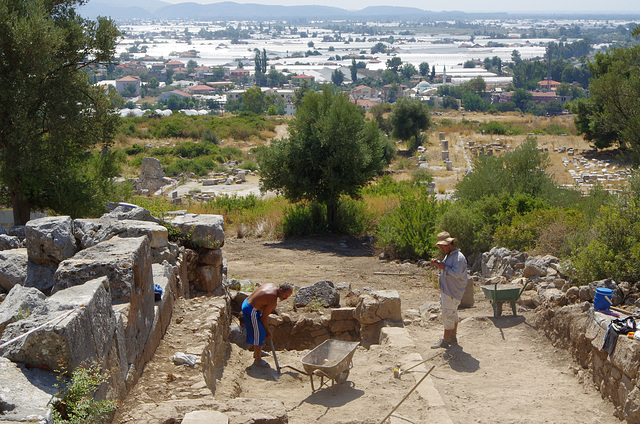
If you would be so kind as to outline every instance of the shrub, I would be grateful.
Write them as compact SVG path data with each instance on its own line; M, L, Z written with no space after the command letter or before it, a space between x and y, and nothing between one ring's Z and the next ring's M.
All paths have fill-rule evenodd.
M392 256L406 258L428 258L435 250L434 246L435 240L435 223L438 210L438 205L434 197L427 192L426 188L416 186L415 190L401 195L400 202L396 208L380 218L376 231L378 238L378 246L382 248Z
M136 143L125 149L125 153L130 156L138 154L143 152L147 149L143 147Z
M325 233L327 229L326 214L326 205L316 202L309 203L299 203L286 208L284 214L281 231L286 236L300 236Z
M109 377L107 374L103 374L98 366L96 365L87 368L83 367L79 367L74 370L71 375L70 381L65 381L64 376L64 370L58 372L58 385L60 390L57 395L59 400L54 404L53 413L54 424L85 424L102 423L104 419L116 409L117 405L115 401L102 400L98 401L94 399L94 395L97 390L103 383L107 382Z

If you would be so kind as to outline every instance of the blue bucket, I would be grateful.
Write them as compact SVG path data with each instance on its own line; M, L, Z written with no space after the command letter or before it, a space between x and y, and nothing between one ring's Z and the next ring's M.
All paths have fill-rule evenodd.
M601 287L596 289L596 292L594 298L593 304L595 310L606 311L610 309L612 298L613 290L606 288Z

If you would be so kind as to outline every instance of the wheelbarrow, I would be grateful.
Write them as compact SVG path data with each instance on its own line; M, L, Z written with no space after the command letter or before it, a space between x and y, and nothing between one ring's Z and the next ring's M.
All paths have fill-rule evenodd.
M482 286L481 287L487 299L489 299L493 307L494 317L498 317L501 316L503 303L510 302L514 317L517 315L516 308L516 302L524 291L528 283L527 280L522 288L512 285L504 285L498 286L498 284Z
M352 360L355 350L360 343L358 342L349 342L332 339L328 339L309 352L301 360L305 371L310 378L312 393L326 385L331 381L332 392L335 394L335 383L340 384L345 382L353 365ZM320 386L315 390L313 379L314 375L320 377ZM323 381L326 377L327 381Z

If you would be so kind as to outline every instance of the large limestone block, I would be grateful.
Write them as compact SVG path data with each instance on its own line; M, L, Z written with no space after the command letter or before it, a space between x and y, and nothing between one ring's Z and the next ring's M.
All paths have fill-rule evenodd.
M358 300L358 303L354 312L355 318L363 324L368 325L374 324L383 320L396 321L402 321L401 308L401 301L398 292L394 290L382 290L375 291L370 294L361 295Z
M46 294L50 294L52 288L55 282L54 280L54 276L57 269L57 264L48 263L46 264L42 264L29 260L27 266L27 273L23 284L27 287L34 287Z
M380 290L372 293L373 296L378 300L379 306L377 314L381 319L385 319L393 321L402 321L401 306L401 300L397 290Z
M57 391L56 386L57 382L55 374L35 368L28 369L22 365L16 364L5 358L0 357L0 423L11 423L44 422L45 417L48 422L53 422L49 408L49 403L52 397Z
M212 249L220 249L224 244L224 220L221 215L203 214L184 214L186 215L177 216L171 221L171 225L181 231L190 241L194 246Z
M24 287L20 285L16 285L11 290L5 299L0 305L0 334L1 336L6 326L18 320L23 317L30 315L35 312L45 309L46 297L42 292L34 288Z
M205 265L196 267L196 277L193 283L195 289L201 291L208 293L212 293L216 289L222 285L222 270L220 266Z
M26 248L7 250L0 251L0 285L5 291L9 291L16 285L22 285L27 275L28 254Z
M150 251L150 245L147 237L125 238L115 237L79 252L77 255L60 263L55 275L54 292L73 286L78 285L100 276L107 276L109 280L110 294L114 302L131 302L135 304L135 300L148 290L152 290L152 281Z
M10 236L5 233L0 233L0 250L18 249L24 247L23 244L19 238L14 236Z
M82 364L86 364L106 357L111 345L115 328L115 322L110 298L106 290L107 279L104 277L58 292L49 298L44 311L36 310L30 316L7 326L0 340L4 342L38 327L52 320L53 322L31 333L27 336L5 347L0 353L12 361L47 367L52 370L57 369L61 360L70 371Z
M149 238L151 248L156 249L163 248L168 246L168 230L163 226L154 222L133 220L79 219L74 221L76 237L80 240L80 246L84 249L91 247L101 242L117 236L124 238L146 236Z
M157 218L152 215L150 211L144 208L140 207L135 207L131 209L122 206L118 206L108 213L103 215L102 215L101 219L133 220L154 222L159 224L161 221Z
M59 217L45 217L29 221L25 227L25 242L29 258L35 262L44 264L48 263L52 263L56 264L72 256L78 251L73 233L73 227L71 218L67 216L61 216Z
M220 412L216 411L193 411L186 414L182 420L182 424L229 424L229 418L224 414Z

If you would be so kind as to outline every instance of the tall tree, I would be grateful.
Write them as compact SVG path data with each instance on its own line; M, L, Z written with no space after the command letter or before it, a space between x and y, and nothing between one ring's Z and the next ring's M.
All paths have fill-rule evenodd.
M391 117L391 122L394 137L404 141L415 140L410 147L412 151L422 144L423 140L421 136L421 131L428 129L431 125L431 121L428 107L419 100L402 97L395 104Z
M386 166L385 153L385 140L375 121L365 121L363 114L348 98L345 93L334 93L328 86L321 92L308 91L304 96L294 118L289 127L289 139L274 141L270 148L261 152L258 158L261 171L261 188L267 190L276 190L292 201L317 201L327 206L327 218L330 228L335 228L337 224L337 209L339 200L342 195L357 197L361 188L375 177Z
M114 113L115 99L103 90L90 84L91 66L101 63L108 63L115 53L116 40L120 33L110 19L85 20L76 13L75 8L83 4L84 0L2 0L0 4L0 81L0 155L0 181L3 197L12 204L15 224L23 224L28 221L32 209L51 209L58 213L79 216L98 212L103 208L109 187L108 179L114 172L112 157L109 150L119 119ZM104 149L102 154L92 155L88 150L100 144Z
M247 89L242 95L242 102L245 106L246 110L250 111L256 114L262 114L265 109L265 97L264 93L261 88L257 86L254 86Z
M341 86L344 81L344 75L342 71L338 69L337 69L335 70L334 70L331 76L331 79L333 83L337 86Z
M419 71L421 76L426 77L428 76L430 69L429 65L427 62L423 62L419 64Z
M350 70L352 82L353 83L355 84L357 81L357 66L355 58L352 58L352 63L350 67Z

